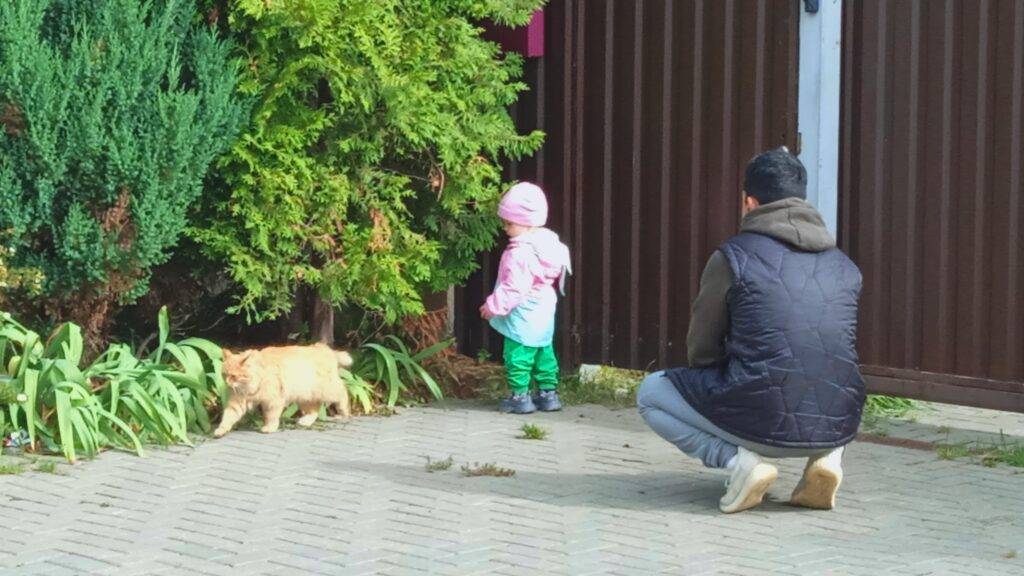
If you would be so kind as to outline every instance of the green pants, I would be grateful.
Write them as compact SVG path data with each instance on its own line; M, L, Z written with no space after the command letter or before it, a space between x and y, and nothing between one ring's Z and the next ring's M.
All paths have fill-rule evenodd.
M559 380L559 368L553 345L539 348L525 346L506 337L504 343L504 360L508 381L513 394L521 394L529 391L531 380L535 380L541 390L556 390Z

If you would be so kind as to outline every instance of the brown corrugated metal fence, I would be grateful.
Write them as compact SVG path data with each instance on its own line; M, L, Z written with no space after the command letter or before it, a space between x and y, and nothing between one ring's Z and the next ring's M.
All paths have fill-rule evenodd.
M740 177L744 164L757 150L796 142L798 3L791 0L713 0L675 1L555 0L546 7L546 56L527 63L527 80L532 89L513 110L522 129L542 128L549 135L543 150L535 157L509 168L511 178L536 181L544 187L552 204L551 227L561 234L573 250L575 272L567 299L560 310L560 354L564 363L596 362L642 368L683 363L688 312L704 262L717 245L734 232L739 216ZM474 355L479 349L500 350L496 337L477 318L477 309L493 283L497 259L494 253L483 258L481 271L457 294L457 335L462 351Z
M869 382L876 390L940 400L1024 411L1024 265L1024 180L1021 173L1024 162L1024 0L881 0L845 2L844 31L841 172L841 244L863 269L865 281L859 336L861 352Z

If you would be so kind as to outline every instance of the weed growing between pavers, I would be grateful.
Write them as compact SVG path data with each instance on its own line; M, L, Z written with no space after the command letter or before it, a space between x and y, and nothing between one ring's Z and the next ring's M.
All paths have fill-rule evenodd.
M949 460L967 457L976 458L979 463L987 467L994 467L1001 463L1014 467L1024 468L1024 445L1007 443L1002 437L999 443L990 444L971 442L959 444L941 444L936 446L936 451L940 459Z
M425 458L427 461L425 467L426 471L429 473L449 470L455 462L451 456L444 460L432 461L429 456Z
M61 463L64 461L63 458L50 456L42 456L35 454L25 452L16 455L8 454L0 456L0 475L10 475L19 474L31 471L53 474L60 474Z
M500 467L493 463L488 463L481 465L475 462L473 466L465 465L462 466L462 475L468 477L479 477L483 476L500 477L510 477L515 475L515 470L506 468Z
M1010 448L1000 450L999 455L999 461L1011 466L1024 468L1024 445L1015 445Z
M24 471L24 464L18 463L13 464L0 464L0 475L10 475L19 474Z
M945 460L952 460L977 454L976 449L969 448L967 445L940 445L936 447L936 452L940 459Z
M57 474L57 464L54 462L41 462L36 465L37 466L33 469L38 472L50 474Z
M472 477L489 476L496 477L510 477L515 475L516 471L508 468L500 467L493 463L486 463L482 465L478 463L475 463L471 466L467 464L461 467L461 472L464 477ZM454 459L450 456L444 460L432 460L428 455L425 467L426 472L430 473L446 471L450 469L454 464Z
M534 424L526 423L521 428L522 435L517 438L521 439L532 440L542 440L546 439L548 435L548 431Z

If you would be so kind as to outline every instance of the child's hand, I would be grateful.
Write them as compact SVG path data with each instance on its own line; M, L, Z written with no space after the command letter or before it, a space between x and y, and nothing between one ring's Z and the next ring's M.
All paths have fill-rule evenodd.
M490 320L494 316L489 310L485 304L480 307L479 311L481 318L485 320Z

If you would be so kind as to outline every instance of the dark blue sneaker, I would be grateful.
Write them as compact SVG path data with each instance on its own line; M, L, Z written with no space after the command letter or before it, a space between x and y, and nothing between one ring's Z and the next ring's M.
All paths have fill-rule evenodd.
M556 390L542 390L533 398L533 402L537 409L544 412L560 411L563 407Z
M535 412L536 410L533 400L528 393L511 395L509 398L501 400L498 407L499 412L517 414L527 414Z

